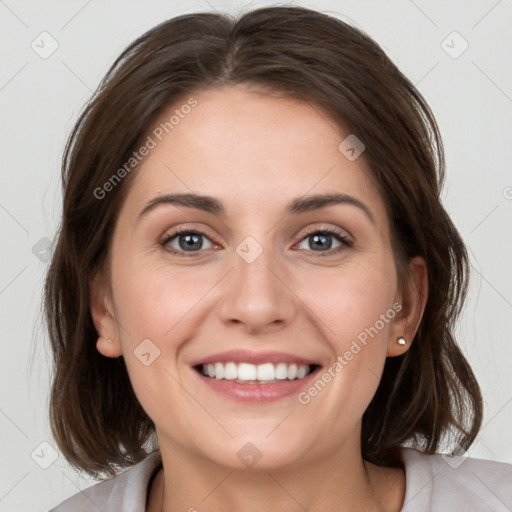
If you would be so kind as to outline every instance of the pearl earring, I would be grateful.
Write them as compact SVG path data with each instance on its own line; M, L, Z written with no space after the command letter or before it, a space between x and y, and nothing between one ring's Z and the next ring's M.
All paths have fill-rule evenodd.
M400 345L405 345L407 343L404 337L400 337L397 339L397 343Z

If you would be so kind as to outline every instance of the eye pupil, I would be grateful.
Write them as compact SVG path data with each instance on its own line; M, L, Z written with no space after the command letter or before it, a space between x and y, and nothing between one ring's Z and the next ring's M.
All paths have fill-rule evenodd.
M201 235L195 234L187 234L179 236L179 242L180 248L186 251L193 249L201 249L202 243ZM182 243L183 240L186 240L186 242Z
M332 245L332 239L331 235L321 234L315 234L310 237L319 248L325 248L330 249ZM314 248L310 241L309 247Z
M303 237L301 243L306 245L310 251L326 253L326 255L339 252L345 248L351 246L339 233L335 232L331 233L328 229L323 231L317 231ZM161 245L169 246L168 250L173 253L195 252L199 254L203 252L204 247L204 238L208 239L207 236L199 232L184 230L176 232L165 240ZM340 246L339 248L332 250L334 237ZM179 248L172 249L172 240L177 241Z

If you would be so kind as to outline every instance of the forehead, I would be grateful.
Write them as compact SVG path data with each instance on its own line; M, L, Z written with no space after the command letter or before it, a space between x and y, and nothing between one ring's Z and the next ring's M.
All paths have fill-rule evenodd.
M125 206L128 211L141 210L148 201L160 194L175 192L194 192L219 198L224 203L228 214L252 211L268 212L300 196L337 192L352 195L369 205L377 218L385 217L385 208L364 159L349 160L339 149L340 143L350 134L332 120L327 113L316 105L289 98L267 95L251 90L246 85L219 89L209 89L184 98L164 111L147 132L153 147L138 169L130 188Z

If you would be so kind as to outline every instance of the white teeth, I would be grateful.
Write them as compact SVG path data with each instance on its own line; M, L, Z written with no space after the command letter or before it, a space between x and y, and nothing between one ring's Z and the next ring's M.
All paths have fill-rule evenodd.
M222 363L215 363L214 367L215 371L215 378L218 379L223 379L224 377L224 367Z
M290 364L288 368L288 379L295 379L297 376L297 371L298 369L296 364Z
M260 381L265 382L288 379L289 380L301 379L310 373L310 365L303 365L280 363L276 364L268 363L257 365L246 363L241 363L237 364L233 362L222 363L218 362L213 364L203 365L202 370L203 375L218 379L222 379L244 381Z
M297 371L297 379L300 379L304 378L307 374L308 373L307 368L303 367L305 366L300 366Z
M257 368L257 380L274 380L275 376L275 372L274 365L271 363L265 363L267 364L258 365Z
M237 366L236 364L232 362L228 362L225 366L224 377L226 379L233 380L237 379Z
M286 364L284 363L278 363L275 368L275 378L280 380L287 379L288 377L288 368Z
M239 363L237 370L237 375L239 380L257 380L257 368L255 365L244 363Z

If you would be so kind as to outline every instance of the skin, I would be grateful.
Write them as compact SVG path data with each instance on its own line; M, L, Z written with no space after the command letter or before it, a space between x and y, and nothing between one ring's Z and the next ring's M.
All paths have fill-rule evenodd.
M385 359L405 353L418 327L426 300L427 275L425 263L420 257L410 261L411 281L402 289L398 285L386 209L363 157L350 162L337 148L347 134L317 107L300 101L261 94L245 85L196 93L197 106L153 149L139 168L117 219L107 272L91 280L91 312L100 337L96 347L106 358L124 356L133 387L142 406L155 423L164 466L150 488L147 510L249 511L400 510L406 489L403 469L378 467L363 460L360 451L361 419L378 386ZM193 361L231 348L283 351L317 361L328 369L366 327L371 326L397 302L403 307L307 406L299 403L295 395L267 403L245 404L220 396L203 384L189 364ZM162 205L138 219L139 214L151 199L165 193L192 192L217 197L226 209L225 217L182 206ZM375 223L360 209L346 203L296 215L283 215L284 206L294 198L335 191L355 197L369 208ZM175 256L159 243L180 226L204 233L202 249ZM333 236L331 255L315 246L309 234L335 227L354 243L333 254L340 242ZM133 353L144 339L150 339L160 350L159 357L146 367ZM248 235L255 239L264 252L249 264L235 250ZM249 441L261 452L261 458L253 467L245 467L236 454ZM167 119L177 107L173 104L157 123ZM168 245L180 251L179 236ZM397 345L398 336L405 336L408 345Z

